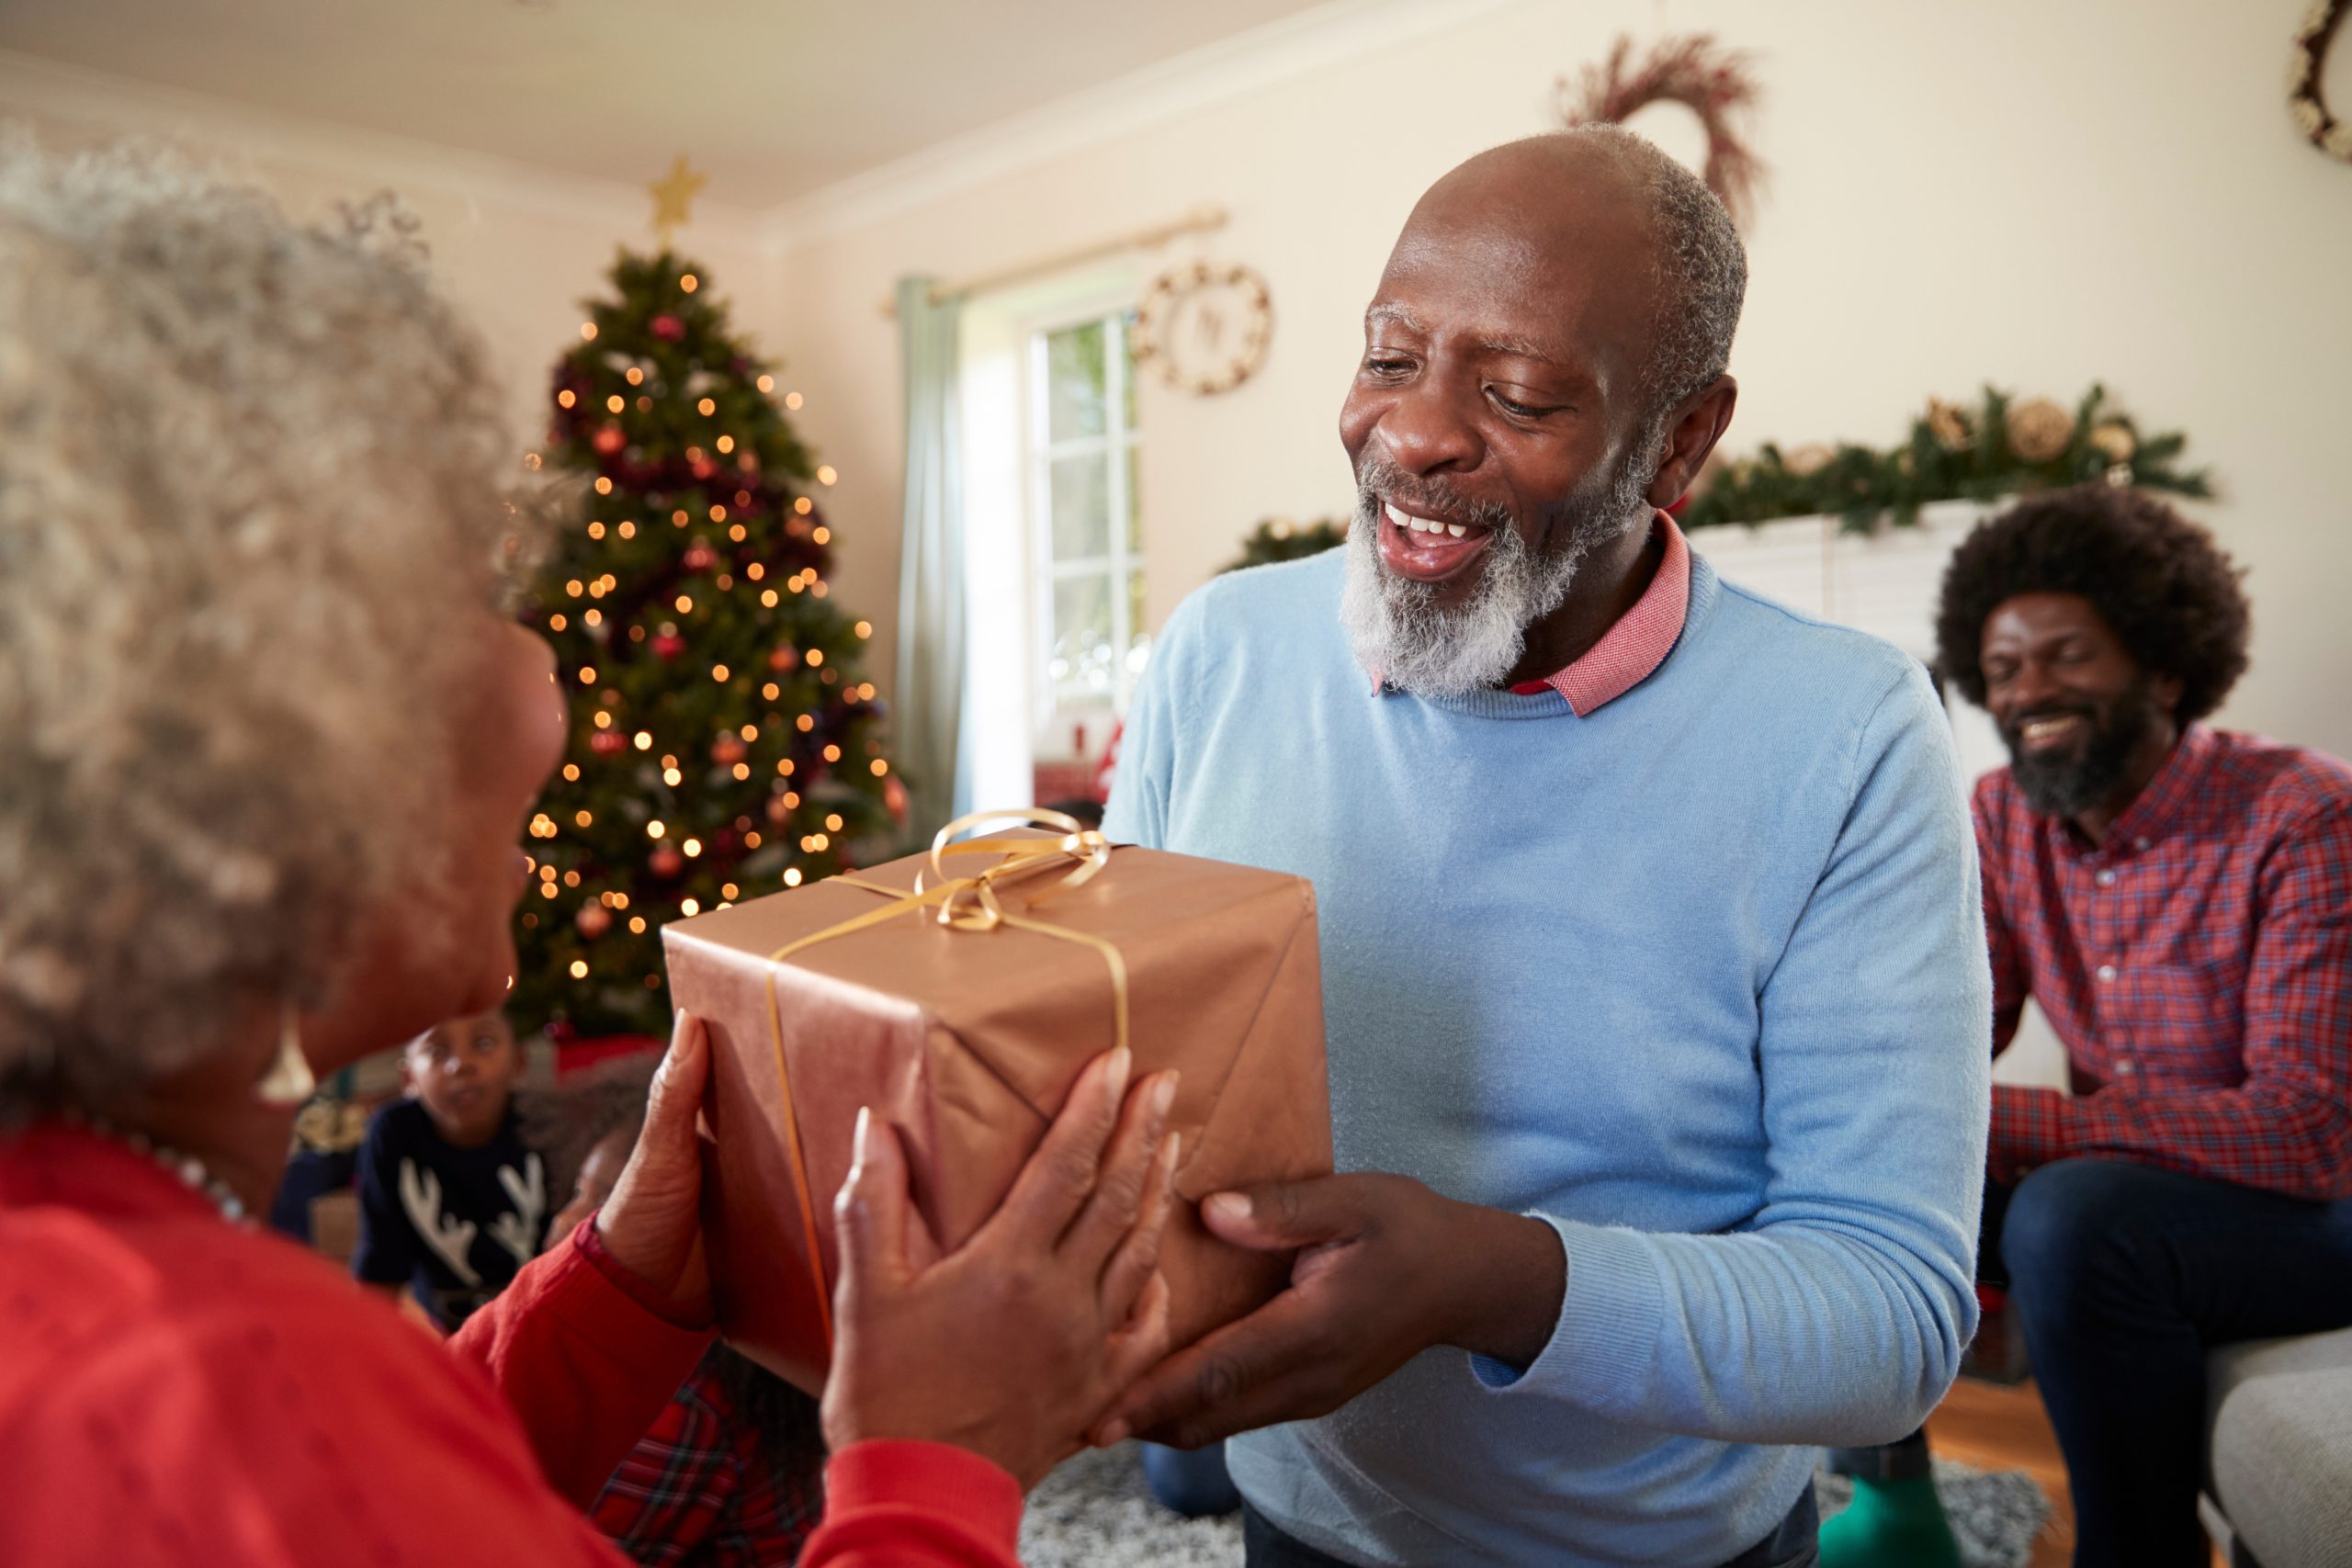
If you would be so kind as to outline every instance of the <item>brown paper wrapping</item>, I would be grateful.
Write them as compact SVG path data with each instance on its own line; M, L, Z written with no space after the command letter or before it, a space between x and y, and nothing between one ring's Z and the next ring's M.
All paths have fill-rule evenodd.
M1086 1062L1113 1043L1113 989L1103 956L1089 946L1025 930L950 931L926 908L769 962L775 950L888 904L879 893L828 881L671 924L663 933L674 1003L707 1021L715 1055L706 1218L720 1329L735 1347L812 1393L821 1388L830 1351L818 1291L839 1278L831 1208L849 1168L854 1121L861 1105L893 1122L908 1153L916 1203L944 1247L957 1247L994 1211ZM1050 893L1057 872L1029 875L1000 890L1006 909L1112 942L1125 962L1136 1077L1171 1066L1183 1073L1170 1121L1185 1144L1174 1185L1183 1201L1162 1248L1176 1346L1252 1310L1283 1286L1288 1260L1231 1247L1205 1233L1190 1204L1229 1187L1329 1173L1331 1151L1313 892L1302 878L1123 846L1091 882ZM823 1269L813 1269L796 1183L787 1103L795 1111ZM928 862L921 855L857 873L859 881L910 890ZM774 970L778 1029L772 1029L766 979ZM990 863L977 857L950 866L965 875Z

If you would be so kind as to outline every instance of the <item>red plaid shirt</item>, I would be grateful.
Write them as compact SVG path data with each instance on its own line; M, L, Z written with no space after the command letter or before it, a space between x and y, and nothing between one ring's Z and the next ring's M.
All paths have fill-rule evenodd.
M2097 848L2066 821L2032 813L2006 767L1979 782L1974 801L1995 992L1995 1052L2009 1044L2026 996L2034 996L2067 1052L2075 1092L1996 1084L1991 1131L1991 1177L2007 1183L2036 1166L2075 1155L2120 1157L2301 1197L2330 1200L2352 1195L2352 769L2331 756L2194 726Z
M823 1512L822 1450L812 1445L807 1471L796 1474L778 1461L763 1434L739 1416L715 1369L719 1350L714 1348L608 1481L590 1514L595 1524L636 1562L655 1568L691 1564L697 1568L790 1568Z

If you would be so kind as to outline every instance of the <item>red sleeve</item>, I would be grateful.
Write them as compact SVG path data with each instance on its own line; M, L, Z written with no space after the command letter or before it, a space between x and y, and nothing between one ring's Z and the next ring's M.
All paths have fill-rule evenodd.
M593 1216L568 1238L526 1267L503 1292L471 1316L448 1344L454 1353L481 1364L519 1416L551 1484L577 1507L590 1508L606 1480L664 1410L711 1341L709 1323L681 1323L667 1314L647 1288L612 1260L594 1234Z
M2020 1170L2073 1156L2096 1155L2135 1159L2190 1174L2308 1199L2333 1200L2352 1194L2352 821L2338 813L2278 844L2264 866L2256 913L2260 924L2245 991L2242 1083L2228 1089L2149 1089L2109 1084L2091 1095L2070 1099L2052 1089L1995 1085L1991 1141L1997 1156L1994 1179L2013 1181Z
M1012 1475L968 1450L937 1443L877 1440L855 1444L834 1455L829 1465L825 1521L809 1540L799 1568L1016 1568L1022 1495Z
M1972 815L1977 841L1982 900L1993 987L1993 1016L1992 1054L1997 1057L2012 1042L2019 1023L2029 987L2017 939L2005 914L2000 884L2007 863L1996 833L1996 806L1992 802L1991 780L1980 781L1973 798Z

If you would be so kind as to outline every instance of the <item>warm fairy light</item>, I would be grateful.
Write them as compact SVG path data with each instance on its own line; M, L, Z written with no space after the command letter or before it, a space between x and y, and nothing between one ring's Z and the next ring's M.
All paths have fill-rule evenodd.
M604 524L600 521L592 521L589 525L586 531L591 540L601 540L605 537L606 530Z
M683 853L690 858L697 857L701 852L703 846L698 839L689 838L683 841L680 847Z
M733 766L731 771L734 777L739 781L748 780L752 771L747 763L739 762Z
M787 410L798 411L803 405L803 400L802 395L796 391L787 393L785 400Z
M647 923L642 917L632 917L629 921L629 929L632 934L641 934L647 930Z
M638 750L650 750L652 741L652 738L649 732L640 730L634 737L634 745Z
M856 688L858 695L863 699L869 701L873 700L876 694L876 689L871 682L863 682Z
M744 841L746 848L755 850L760 847L762 837L755 829L745 833Z
M617 910L626 910L630 904L627 893L616 891L609 895L611 907Z
M710 521L714 523L725 522L727 518L727 510L723 504L714 504L709 508L708 516Z
M834 744L828 744L823 750L823 757L828 763L839 762L841 755L840 748Z
M580 772L576 764L566 763L561 773L567 782L576 782L580 776Z
M758 730L756 725L747 723L741 727L737 733L741 739L747 742L754 742L758 738Z
M724 684L729 678L730 672L729 667L724 664L716 664L712 670L712 677L716 682Z
M829 528L820 525L813 531L811 536L812 542L820 546L830 544L831 536Z
M689 595L680 594L674 602L674 607L677 613L683 615L691 614L693 607L693 601Z
M814 728L814 721L812 716L807 714L801 714L795 721L798 730L803 733L809 733Z
M796 498L794 504L794 510L797 514L806 515L813 511L813 502L806 496Z
M581 878L577 871L566 871L562 875L561 881L563 886L570 888L576 888L580 886Z
M735 884L731 882L721 885L721 894L724 898L732 899L738 897L740 893L740 887Z
M543 813L535 814L528 829L536 836L546 836L553 830L553 821Z
M559 391L556 400L560 407L568 410L573 408L577 400L575 394L569 388Z
M649 822L647 826L647 831L650 838L657 840L662 838L666 830L664 824L659 818Z
M788 777L795 772L795 763L790 758L780 760L776 765L776 771L779 776Z
M575 979L584 979L589 972L589 966L583 960L573 960L569 967L571 976Z
M731 541L738 543L743 542L747 536L747 531L743 525L739 523L730 527L729 535Z
M583 585L578 579L567 581L566 591L571 597L579 598L585 591Z
M626 378L628 384L633 387L641 385L644 379L644 375L641 368L635 367L630 367L626 374Z
M681 276L680 282L680 287L683 291L689 294L695 292L698 287L698 279L695 275L688 273Z
M780 694L780 687L775 682L771 682L763 684L761 689L762 699L771 702L776 701Z
M819 833L812 836L814 848L820 852L829 849L831 840L828 835L824 833Z
M779 597L774 589L763 591L761 597L761 603L763 607L773 608L779 603Z
M594 322L583 322L580 330L581 335L584 341L594 341L597 334L597 329Z
M806 655L806 661L812 667L818 667L822 665L825 657L823 651L818 649L810 649Z
M763 563L755 561L749 564L744 570L748 580L754 581L762 581L765 573L765 569Z
M560 889L557 884L552 881L542 883L540 890L543 897L551 900L558 897Z
M886 775L888 771L888 765L886 760L876 758L870 763L870 770L873 775L878 778Z
M682 913L685 916L690 917L699 914L700 907L698 901L691 897L682 900L681 907Z
M804 853L813 852L815 846L814 837L810 835L802 835L798 841L798 847Z
M601 495L611 495L613 487L610 478L599 477L594 482L595 492Z
M872 628L870 623L865 620L860 620L855 623L854 629L855 636L862 639L870 637Z
M797 886L802 882L802 874L797 867L787 869L784 874L784 882L786 886Z
M583 666L579 670L579 679L583 685L594 685L596 676L596 671L593 667Z
M677 769L673 767L664 769L662 775L664 783L674 789L683 782L683 773Z
M837 471L829 465L820 465L816 471L816 479L821 485L831 486L837 481Z
M801 797L797 792L787 791L780 797L786 810L796 809L801 803Z
M774 379L772 376L763 374L757 378L756 385L759 390L763 393L773 392Z
M616 414L622 412L626 406L626 400L619 394L612 394L605 400L608 412Z
M601 598L609 591L604 579L600 577L591 581L589 585L589 592L592 597Z
M843 825L843 818L837 814L829 814L825 819L826 826L829 830L837 832L841 830Z
M661 764L665 770L677 768L679 760L673 755L665 753L661 760Z
M593 814L584 808L575 813L575 827L585 829L593 824Z
M820 580L812 581L809 591L814 597L820 599L826 598L829 594L829 585Z
M733 436L722 434L715 443L718 452L723 455L732 453L735 445Z
M601 610L592 607L583 613L582 621L585 626L592 627L601 625L603 620Z
M560 612L550 615L548 625L551 631L560 633L565 630L568 624L567 619Z
M707 417L715 413L716 408L715 400L707 396L698 400L696 406L697 412Z

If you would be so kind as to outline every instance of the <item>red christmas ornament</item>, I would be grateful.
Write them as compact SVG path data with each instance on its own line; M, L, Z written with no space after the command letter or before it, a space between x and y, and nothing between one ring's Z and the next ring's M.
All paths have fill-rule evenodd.
M654 850L649 859L649 867L655 875L663 878L674 878L684 867L684 857L675 850L664 845Z
M619 453L627 444L625 434L616 423L608 423L598 429L593 439L593 446L599 454L609 457Z
M770 653L769 661L772 670L780 672L788 672L797 668L799 663L799 656L797 649L787 645L778 647Z
M909 814L909 799L907 790L895 773L886 777L884 784L884 801L895 822L901 827L905 826Z
M590 739L591 750L599 756L613 756L622 753L627 746L627 740L616 729L604 729L596 732Z
M684 324L677 316L665 312L653 318L650 323L650 329L655 336L668 342L677 342L682 340L685 333Z
M771 823L781 826L788 822L791 813L781 794L770 796L764 811Z
M698 481L707 481L716 471L716 466L707 456L698 456L689 460L689 469Z
M582 936L593 942L601 938L610 928L613 918L609 910L601 904L586 904L576 912L575 922Z
M748 753L748 746L739 736L730 732L721 734L712 746L710 753L714 761L722 766L731 767L743 761Z
M683 637L673 633L664 633L655 636L650 641L650 647L657 656L666 660L673 660L682 655L686 646Z
M716 565L718 558L714 550L705 542L697 539L682 557L683 566L689 571L697 572L707 571Z

